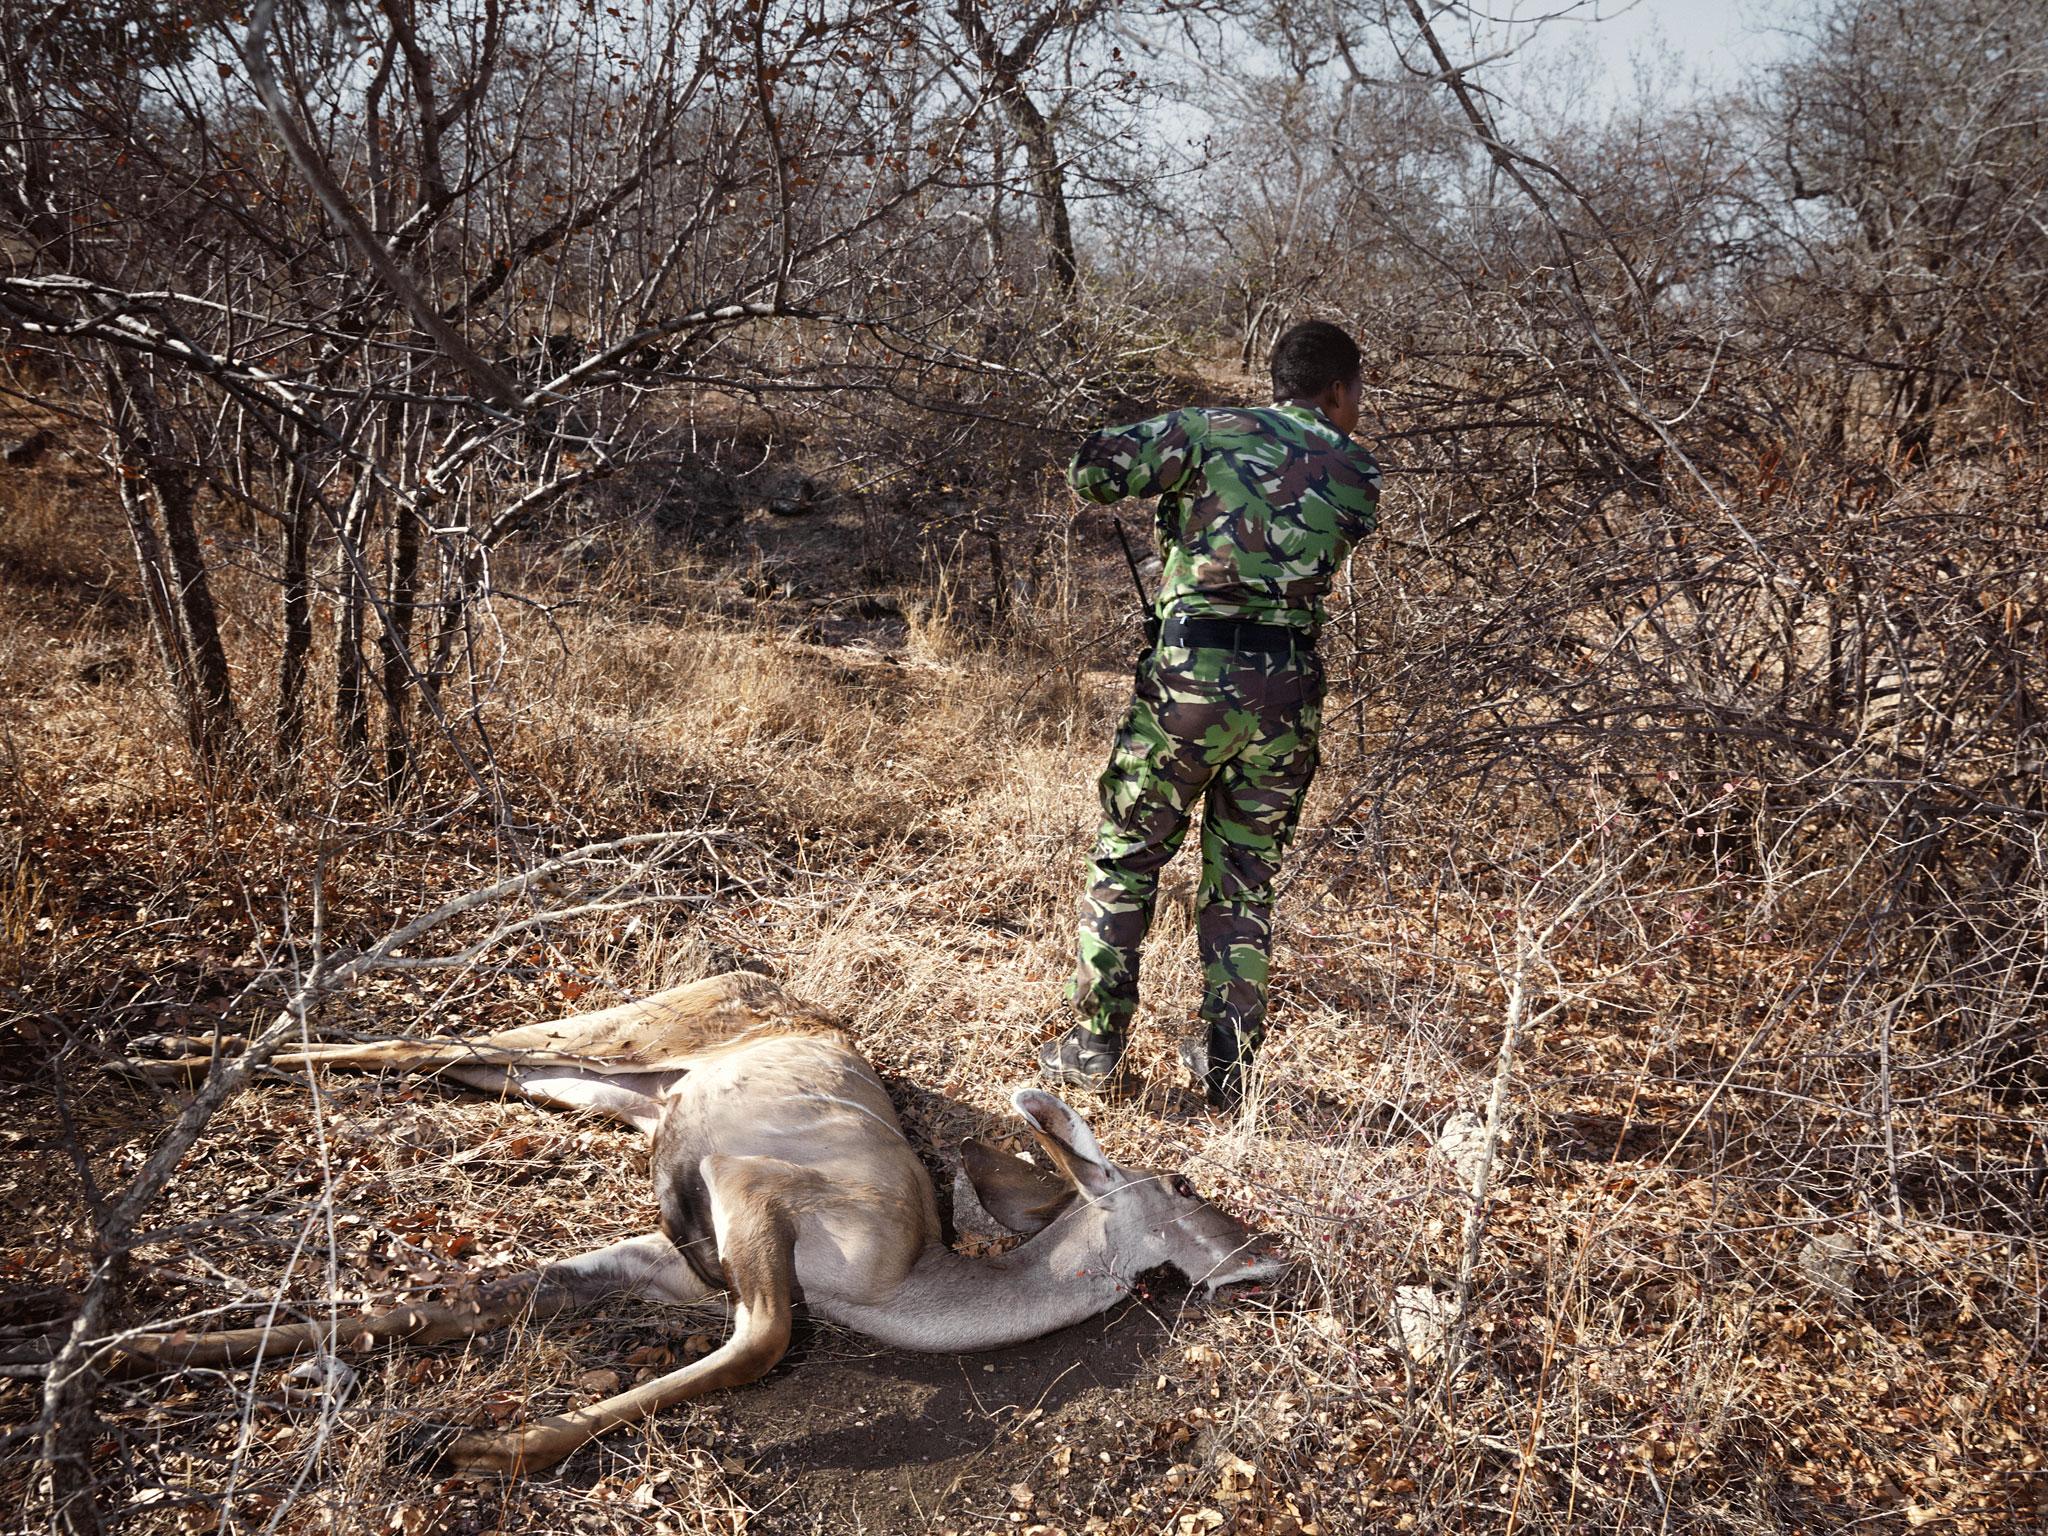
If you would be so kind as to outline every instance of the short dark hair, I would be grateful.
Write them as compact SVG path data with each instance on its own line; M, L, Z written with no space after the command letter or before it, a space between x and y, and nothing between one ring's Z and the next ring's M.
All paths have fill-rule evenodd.
M1304 321L1289 328L1276 342L1269 360L1275 401L1317 398L1335 384L1352 382L1362 375L1362 356L1356 343L1341 327L1325 321Z

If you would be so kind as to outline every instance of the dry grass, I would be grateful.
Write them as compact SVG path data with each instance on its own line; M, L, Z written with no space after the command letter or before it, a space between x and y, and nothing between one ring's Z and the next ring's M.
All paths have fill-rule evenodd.
M753 1393L689 1406L583 1453L558 1475L511 1484L444 1480L406 1456L416 1429L549 1412L709 1342L716 1319L643 1310L364 1364L354 1397L291 1394L276 1372L120 1382L103 1393L107 1509L137 1531L1152 1531L2025 1529L2043 1510L2040 1233L2027 1219L1921 1201L1897 1224L1841 1152L1869 1138L1864 1063L1819 1060L1825 1008L1784 981L1806 959L1709 912L1677 856L1648 858L1551 951L1539 978L1556 1007L1521 1044L1463 1359L1416 1361L1388 1335L1396 1288L1455 1286L1469 1196L1431 1140L1450 1114L1485 1102L1518 920L1551 898L1502 883L1543 827L1498 806L1487 868L1457 868L1440 812L1388 807L1397 870L1334 838L1298 860L1279 915L1282 1015L1252 1114L1220 1123L1167 1091L1169 1053L1198 1000L1190 924L1170 906L1154 934L1137 1055L1155 1092L1089 1106L1113 1156L1186 1166L1206 1188L1288 1238L1305 1263L1279 1293L1200 1308L1167 1291L1149 1304L1165 1326L1048 1340L1044 1392L1008 1409L963 1365L964 1395L825 1331ZM1054 1026L1096 769L1125 684L1071 561L1013 621L1034 648L989 646L943 587L902 593L913 620L879 648L809 645L775 603L738 618L676 597L738 579L710 568L654 572L659 551L625 542L611 568L570 577L553 619L508 613L491 721L518 810L551 841L652 824L712 826L726 835L670 879L687 905L568 926L457 981L375 987L333 1022L396 1030L607 1001L744 961L847 1017L923 1132L997 1123L1034 1042ZM42 501L3 525L10 570L36 549L49 577L9 583L0 676L24 712L4 742L0 946L11 1002L9 1325L34 1321L33 1290L81 1283L88 1239L55 1083L95 1178L110 1185L137 1166L168 1105L95 1067L137 1031L213 1018L305 888L307 840L255 801L191 782L157 717L139 632L108 581L104 615L67 628L45 596L105 565L117 530ZM477 1262L518 1266L647 1228L653 1218L641 1150L620 1131L396 1081L269 1082L228 1106L176 1182L128 1282L137 1317L193 1321L432 1289ZM334 867L353 882L337 921L368 929L481 877L494 855L471 821L355 832ZM1977 1094L1935 1095L1909 1129L1944 1167L2023 1166L2043 1121ZM259 589L229 585L238 661L260 676ZM65 667L92 646L130 655L131 673L87 683ZM37 1503L16 1438L5 1506L26 1523ZM33 1386L0 1382L5 1424L33 1420ZM1307 824L1327 818L1346 770L1340 749ZM941 1428L976 1438L929 1459L917 1448Z

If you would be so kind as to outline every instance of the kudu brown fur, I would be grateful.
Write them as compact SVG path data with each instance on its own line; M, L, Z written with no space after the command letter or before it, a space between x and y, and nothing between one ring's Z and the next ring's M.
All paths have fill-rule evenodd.
M393 1342L451 1339L629 1294L676 1304L729 1295L732 1332L710 1355L602 1401L516 1428L460 1435L447 1454L468 1470L535 1470L557 1462L593 1437L687 1399L760 1378L787 1350L794 1303L896 1348L965 1352L1019 1342L1086 1319L1118 1301L1142 1272L1168 1263L1207 1288L1276 1274L1282 1264L1258 1237L1197 1194L1183 1176L1121 1168L1107 1159L1084 1119L1050 1093L1024 1087L1011 1100L1048 1162L1041 1167L974 1140L965 1145L965 1167L987 1211L1028 1240L1000 1256L971 1261L945 1246L931 1180L905 1137L883 1085L840 1027L757 974L737 973L684 985L620 1007L456 1041L318 1045L275 1058L282 1067L404 1068L555 1106L603 1111L648 1133L661 1230L488 1284L457 1305L413 1305L358 1319L130 1339L127 1352L159 1364L236 1365L310 1349L361 1350ZM155 1064L164 1076L204 1069L204 1057Z

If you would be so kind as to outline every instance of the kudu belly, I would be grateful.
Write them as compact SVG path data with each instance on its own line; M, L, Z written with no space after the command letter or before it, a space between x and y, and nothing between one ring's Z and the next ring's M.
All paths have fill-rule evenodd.
M775 1200L797 1225L798 1288L835 1294L887 1292L900 1282L920 1252L940 1238L937 1210L929 1178L906 1138L878 1076L857 1054L834 1040L805 1036L750 1040L697 1065L670 1089L663 1102L651 1162L662 1230L702 1281L726 1285L718 1241L720 1200Z

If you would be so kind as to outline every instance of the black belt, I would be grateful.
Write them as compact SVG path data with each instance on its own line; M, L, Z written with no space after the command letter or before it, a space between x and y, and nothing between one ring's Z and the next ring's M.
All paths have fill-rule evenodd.
M1286 626L1223 618L1184 616L1167 617L1161 626L1160 643L1173 646L1213 648L1249 652L1280 654L1313 652L1315 637L1310 631Z

